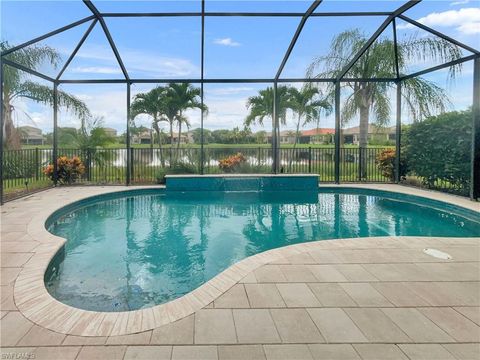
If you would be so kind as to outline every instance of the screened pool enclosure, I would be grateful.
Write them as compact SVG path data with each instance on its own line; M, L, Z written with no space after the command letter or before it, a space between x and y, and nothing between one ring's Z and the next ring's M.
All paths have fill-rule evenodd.
M155 183L174 166L179 174L184 170L201 174L223 172L222 161L239 155L248 166L238 172L307 173L319 174L319 182L402 182L409 177L411 185L419 184L476 199L480 198L480 52L477 45L430 25L413 11L431 1L248 1L85 1L69 1L71 7L81 5L87 16L27 41L2 43L1 64L2 86L0 172L2 202L56 184L58 180L58 158L79 156L86 169L76 183L129 185ZM429 178L418 170L412 170L406 176L403 152L421 149L406 132L410 125L437 114L415 99L419 94L430 99L442 113L446 110L435 97L442 92L429 92L430 75L455 76L462 65L467 67L465 75L469 91L468 127L459 147L467 145L458 162L469 165L460 171L462 176L435 174ZM65 115L63 91L76 94L83 101L93 103L98 94L113 93L122 97L121 103L102 102L105 129L110 127L108 110L124 118L124 138L115 146L72 146L62 139L73 122ZM35 146L35 135L22 135L23 148L8 148L6 119L11 115L8 76L13 75L48 86L52 91L40 99L25 97L49 105L51 139L38 138L40 146ZM165 130L155 130L150 118L138 117L132 106L138 95L170 84L189 84L198 90L198 104L175 116L186 120L183 136L181 124L175 134L165 121ZM282 93L287 88L301 88L314 87L328 105L307 123L300 110L286 110ZM56 48L54 39L74 31L78 40L60 51L65 57L53 66L26 61L21 52L41 45ZM243 121L254 106L251 98L268 89L272 97L263 112L252 117L254 126L263 125L265 131L253 133ZM212 133L221 129L230 117L232 129L228 134L237 138L223 142L212 139ZM457 156L458 149L448 148L439 137L434 153L446 152L440 157ZM410 164L439 162L431 156L416 155ZM107 52L114 60L116 68L99 65ZM52 182L43 171L50 163L53 168ZM143 136L136 125L140 118L146 126ZM82 12L75 10L65 15L68 21ZM321 124L328 116L332 118L331 129ZM231 96L240 92L244 94L243 102ZM96 90L89 96L84 95L86 86ZM368 100L370 105L362 108L358 99ZM61 1L56 18L64 16ZM246 112L232 115L234 106ZM388 156L390 162L382 168L382 158ZM253 139L248 145L243 141L246 135ZM461 96L452 91L453 103ZM362 109L367 112L362 123ZM190 130L192 122L198 129Z

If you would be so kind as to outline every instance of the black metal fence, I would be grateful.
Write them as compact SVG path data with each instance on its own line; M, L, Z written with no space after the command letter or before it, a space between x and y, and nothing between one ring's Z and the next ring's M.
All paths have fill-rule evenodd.
M79 157L85 166L85 172L75 183L88 184L127 184L127 158L131 157L130 184L147 184L160 183L166 173L200 173L202 168L201 164L202 158L201 149L197 147L181 147L179 148L131 148L129 155L126 148L96 149L58 149L58 156ZM52 182L44 172L45 168L52 163L53 149L34 149L4 151L3 170L4 200L9 200L45 188L52 186ZM205 147L203 155L203 173L208 174L227 172L250 173L271 173L273 160L271 147L250 147ZM335 163L334 162L334 147L303 147L295 148L280 148L280 171L284 173L304 173L319 174L319 182L334 182ZM389 178L383 176L376 163L377 156L386 148L370 148L366 150L366 173L363 177L359 172L360 153L358 148L341 148L340 179L344 182L392 182ZM222 170L219 165L220 160L225 159L240 152L246 160L237 167L227 170Z

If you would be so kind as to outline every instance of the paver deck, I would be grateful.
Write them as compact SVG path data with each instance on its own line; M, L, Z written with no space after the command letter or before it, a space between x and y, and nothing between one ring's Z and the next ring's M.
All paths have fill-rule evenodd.
M113 313L79 312L52 299L38 280L43 277L44 267L62 243L61 239L40 230L47 215L57 208L74 200L101 193L127 189L123 187L76 187L53 189L5 204L1 209L1 358L70 359L398 359L451 359L480 360L480 238L383 237L324 241L295 245L275 250L244 260L201 288L167 306L154 307L143 312ZM478 210L478 204L456 197L397 186L374 186L379 188L435 198ZM427 246L451 254L452 260L437 259L422 252Z

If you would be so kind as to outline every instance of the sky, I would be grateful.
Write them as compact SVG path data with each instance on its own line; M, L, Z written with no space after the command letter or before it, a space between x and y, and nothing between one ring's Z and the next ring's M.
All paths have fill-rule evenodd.
M201 25L199 17L172 17L144 18L106 18L106 22L131 78L200 78ZM301 18L227 17L207 17L205 21L205 78L273 78ZM14 45L91 15L88 8L79 0L61 1L37 1L1 0L1 38ZM358 28L367 36L371 35L386 18L382 16L362 17L311 17L307 22L282 73L283 78L300 78L305 76L306 69L313 59L328 53L331 39L344 30ZM433 1L425 0L404 14L473 47L480 48L480 0L455 0ZM209 108L204 128L212 129L241 127L247 114L246 99L271 84L205 84L205 101ZM98 23L61 79L120 79L123 75ZM124 132L126 123L126 100L125 85L103 85L63 85L61 89L71 93L86 102L93 114L104 118L105 125ZM101 12L200 12L200 1L92 1ZM248 12L269 11L304 12L312 1L232 1L206 0L206 11L244 11ZM446 70L435 72L424 77L446 89L452 102L451 109L462 110L470 106L472 99L472 65L466 64L456 82L447 81ZM86 23L40 42L56 49L62 58L58 68L43 64L39 70L54 78L90 24ZM315 12L370 11L392 11L405 2L395 0L359 1L325 0ZM52 110L31 101L21 100L16 103L16 125L30 125L39 127L46 132L52 129ZM425 33L399 20L397 26L399 41L413 35L429 36ZM58 126L78 126L80 121L70 114L61 111ZM408 65L407 72L414 72L437 64L419 61ZM192 111L187 114L193 129L199 126L200 111ZM132 95L149 90L155 85L133 84ZM320 120L320 127L334 127L334 116L323 116ZM141 116L136 119L137 125L149 126L151 120ZM293 129L295 125L293 116L289 116L286 129ZM388 28L382 36L392 38L392 29ZM392 123L394 115L394 103L392 102ZM355 118L348 126L357 125ZM268 121L264 129L270 130ZM255 125L254 131L263 129ZM408 123L408 113L403 117Z

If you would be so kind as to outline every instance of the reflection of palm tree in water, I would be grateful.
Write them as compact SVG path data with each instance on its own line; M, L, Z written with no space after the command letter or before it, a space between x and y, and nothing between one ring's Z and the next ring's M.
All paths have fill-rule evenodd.
M177 291L176 286L188 288L186 282L191 283L195 282L199 284L203 281L203 270L205 262L204 256L208 243L208 237L204 229L208 226L207 216L203 213L206 209L202 206L195 206L191 203L175 204L168 202L164 203L165 196L148 196L150 203L148 218L150 230L144 241L144 246L140 249L143 263L148 267L148 271L153 274L163 274L164 284L154 284L158 292L150 295L158 302L163 299L169 299L170 293ZM195 239L186 230L194 223L196 218L200 227L199 237L201 241L197 244L191 245ZM149 257L145 258L146 253Z

